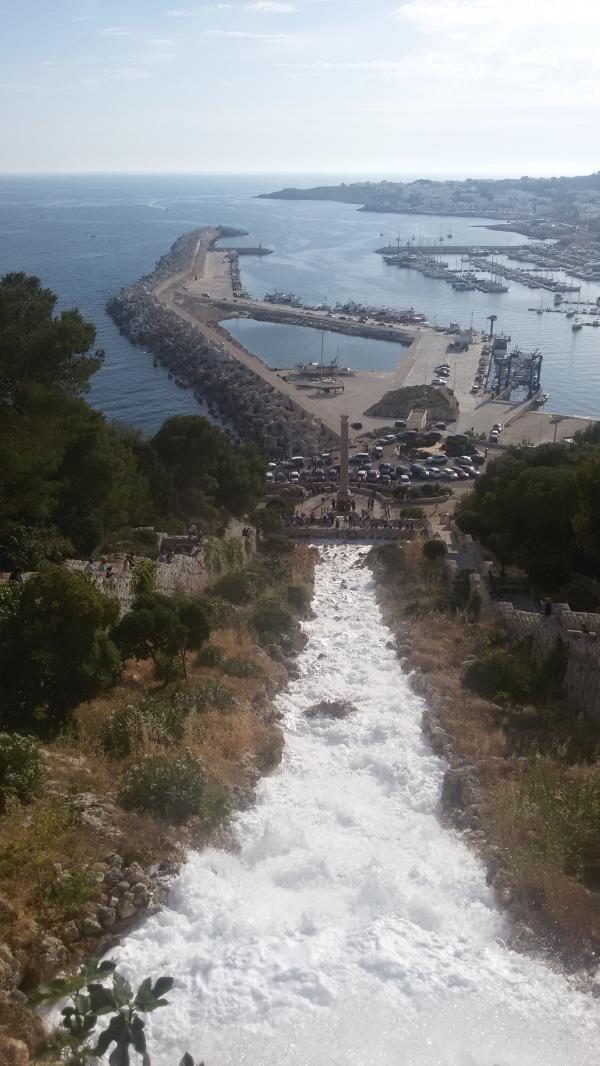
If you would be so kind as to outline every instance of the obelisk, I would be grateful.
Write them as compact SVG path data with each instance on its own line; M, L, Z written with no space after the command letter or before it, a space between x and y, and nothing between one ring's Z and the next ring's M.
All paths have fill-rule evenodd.
M341 418L340 441L340 477L339 488L337 496L337 509L341 511L348 511L350 507L351 495L349 489L349 416L345 413Z

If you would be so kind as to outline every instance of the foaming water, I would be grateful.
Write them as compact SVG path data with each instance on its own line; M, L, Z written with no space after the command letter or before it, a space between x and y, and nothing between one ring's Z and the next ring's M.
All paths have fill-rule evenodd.
M573 991L564 977L539 962L514 954L505 945L507 927L486 885L483 867L455 835L442 828L437 811L445 764L432 753L421 732L422 701L412 692L389 641L375 598L369 571L360 566L363 547L337 546L322 549L313 605L316 617L305 626L310 641L299 661L300 675L277 700L285 716L286 748L281 768L258 785L256 806L236 818L239 853L214 850L191 854L171 892L168 906L127 939L120 950L120 966L133 978L172 972L177 980L169 1008L150 1017L153 1064L171 1066L186 1049L212 1066L386 1066L589 1066L597 1061L600 1027L596 1002ZM350 699L358 712L342 722L307 718L303 711L324 697Z

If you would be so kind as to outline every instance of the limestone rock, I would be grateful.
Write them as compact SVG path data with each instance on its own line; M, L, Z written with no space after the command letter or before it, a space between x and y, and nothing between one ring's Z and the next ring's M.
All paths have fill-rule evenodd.
M65 941L71 943L79 939L81 935L80 927L76 921L72 920L65 925L62 930L62 935Z
M310 719L319 718L344 719L348 717L352 714L358 713L357 709L350 701L341 699L339 700L323 700L309 707L304 713L306 717Z
M135 903L132 894L127 892L120 901L117 910L117 915L120 920L126 920L136 915L138 908Z
M117 915L116 914L116 910L112 907L103 905L99 907L98 906L97 915L98 920L103 928L110 928L115 924Z
M84 937L95 937L101 935L102 931L102 928L99 922L95 918L85 917L82 923L82 932Z

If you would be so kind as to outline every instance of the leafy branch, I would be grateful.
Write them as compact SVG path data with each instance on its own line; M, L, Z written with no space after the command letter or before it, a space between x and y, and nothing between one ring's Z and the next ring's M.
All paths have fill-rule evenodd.
M101 1059L110 1049L109 1066L130 1066L132 1049L141 1058L142 1066L152 1066L146 1045L145 1022L141 1016L168 1005L165 995L173 987L174 979L167 976L159 977L153 984L150 977L141 983L135 993L127 980L117 972L115 964L109 961L92 960L81 967L78 974L68 978L57 978L40 986L28 1002L30 1009L68 999L70 1003L61 1010L62 1022L53 1036L39 1045L36 1052L36 1061L50 1061L68 1066L87 1066L94 1059ZM108 1024L94 1042L94 1034L99 1017L109 1016ZM195 1066L192 1056L186 1052L178 1066Z

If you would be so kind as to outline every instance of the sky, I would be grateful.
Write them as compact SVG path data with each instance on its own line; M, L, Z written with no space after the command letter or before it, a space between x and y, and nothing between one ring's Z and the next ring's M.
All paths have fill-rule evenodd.
M600 127L600 2L596 0L236 0L202 3L179 0L0 0L0 172L118 172L331 174L361 177L557 174L589 173L600 168L597 146Z

